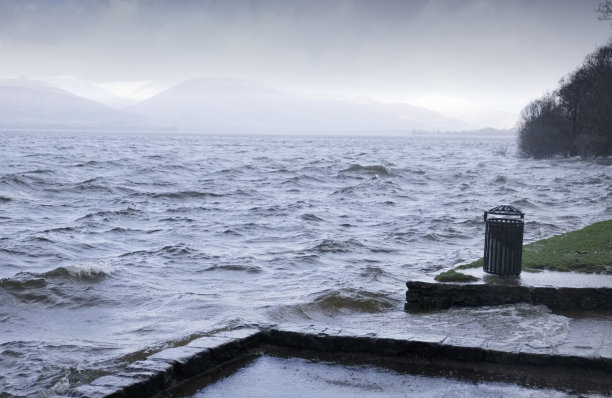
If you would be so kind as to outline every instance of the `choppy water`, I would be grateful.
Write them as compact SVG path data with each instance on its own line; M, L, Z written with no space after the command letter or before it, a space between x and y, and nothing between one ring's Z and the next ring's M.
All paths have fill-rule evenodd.
M456 320L472 317L465 329L494 335L505 322L515 322L519 311L523 320L536 310L537 326L551 338L563 333L565 320L545 311L515 307L498 310L459 310L442 315L402 313L406 280L482 256L483 210L508 202L526 212L526 242L549 236L612 217L612 168L610 158L592 162L579 159L524 160L514 156L514 139L483 137L330 138L182 136L57 133L1 133L0 154L0 396L51 395L117 369L152 352L215 331L250 324L319 324L368 330L387 318L396 327L438 328L447 325L463 330Z

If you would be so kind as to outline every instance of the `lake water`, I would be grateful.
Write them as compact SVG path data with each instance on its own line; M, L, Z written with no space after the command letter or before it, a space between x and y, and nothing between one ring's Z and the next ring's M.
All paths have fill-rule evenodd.
M525 242L572 230L612 217L612 158L587 161L578 158L538 160L517 158L514 137L461 137L443 136L386 138L239 137L170 135L0 132L0 396L48 396L121 369L124 365L167 347L183 344L195 337L246 325L325 325L369 332L387 321L385 327L452 328L458 332L494 335L517 320L549 340L563 335L568 320L541 309L518 306L501 309L466 309L437 314L407 314L402 311L407 281L481 256L484 230L483 211L501 204L511 204L526 212ZM476 326L456 321L467 318L479 320Z

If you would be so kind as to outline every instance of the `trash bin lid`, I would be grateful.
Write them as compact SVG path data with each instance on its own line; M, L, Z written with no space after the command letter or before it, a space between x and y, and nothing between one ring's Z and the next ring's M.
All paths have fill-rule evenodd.
M512 206L508 205L501 205L488 210L486 213L497 215L502 215L519 216L523 217L524 213L518 209Z

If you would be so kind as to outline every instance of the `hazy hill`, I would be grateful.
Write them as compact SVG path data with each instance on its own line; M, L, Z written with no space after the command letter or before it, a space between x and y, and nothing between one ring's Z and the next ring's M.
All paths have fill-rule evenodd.
M90 100L41 82L29 79L0 79L0 128L63 128L86 129L105 129L122 128L135 125L137 121L133 117Z
M95 87L65 78L44 82L32 79L22 78L18 79L0 79L0 128L121 129L162 129L209 133L313 133L326 134L349 133L404 133L412 131L457 131L469 129L467 124L423 108L406 104L392 104L373 101L309 95L281 90L247 81L232 79L199 79L189 80L134 105L118 110L89 99L84 96L104 97Z
M372 101L359 101L340 98L309 95L281 90L241 80L207 78L186 81L151 98L128 108L132 112L140 114L158 122L189 131L215 132L260 133L331 133L354 132L382 132L420 130L459 130L469 128L467 124L426 109L405 104L389 104Z
M122 98L92 83L69 76L46 76L44 77L34 77L33 79L68 92L77 96L89 99L96 102L112 108L119 108L131 105L135 102Z

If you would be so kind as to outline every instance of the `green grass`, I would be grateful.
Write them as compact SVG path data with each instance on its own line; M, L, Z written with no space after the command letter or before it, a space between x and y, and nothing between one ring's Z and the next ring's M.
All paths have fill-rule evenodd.
M612 275L612 220L607 220L590 225L580 230L567 233L531 243L523 247L522 264L522 270L536 272L542 270L547 270L568 272L599 273ZM483 267L483 258L472 263L463 265L454 268L459 269Z
M473 276L458 272L452 269L445 272L438 274L434 279L440 282L469 282L478 280L478 278Z

